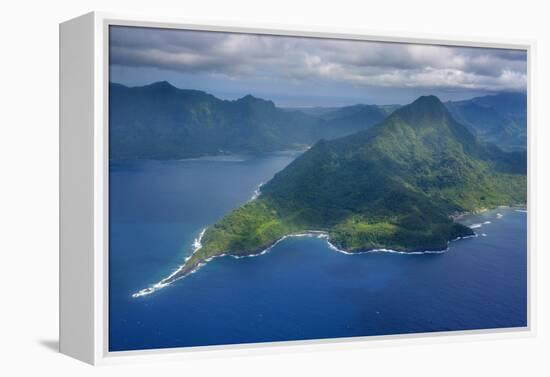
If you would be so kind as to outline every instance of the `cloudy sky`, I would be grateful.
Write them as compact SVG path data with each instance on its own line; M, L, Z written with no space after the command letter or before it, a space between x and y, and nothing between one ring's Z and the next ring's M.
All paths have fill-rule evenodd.
M424 94L435 94L443 100L464 99L500 91L524 91L526 87L526 55L524 51L512 50L355 41L177 30L117 26L110 29L110 80L131 86L142 85L165 79L177 87L203 90L225 99L234 99L250 94L275 101L279 106L339 106L359 103L382 104L405 104Z

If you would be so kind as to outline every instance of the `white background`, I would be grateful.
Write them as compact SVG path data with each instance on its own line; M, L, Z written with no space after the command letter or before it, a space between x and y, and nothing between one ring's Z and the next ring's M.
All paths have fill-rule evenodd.
M176 373L181 376L210 374L247 376L318 375L402 375L413 376L516 375L549 376L550 341L548 288L550 271L546 238L548 234L548 152L549 102L548 92L550 64L550 13L542 1L403 1L381 0L374 2L341 0L308 2L295 0L248 1L244 0L213 1L209 0L176 1L160 0L32 1L2 1L0 89L1 105L0 148L1 180L0 285L2 294L0 304L0 375L7 376L27 374L102 375L165 376ZM524 339L441 342L434 340L419 342L397 342L394 346L356 347L351 350L323 350L262 355L229 356L211 359L93 368L54 352L57 346L58 312L58 23L92 10L111 11L141 15L180 17L206 22L220 20L261 23L353 28L383 32L412 32L466 37L523 38L537 41L535 87L533 93L537 172L532 183L536 185L538 194L536 198L537 217L533 226L537 254L535 292L536 336Z

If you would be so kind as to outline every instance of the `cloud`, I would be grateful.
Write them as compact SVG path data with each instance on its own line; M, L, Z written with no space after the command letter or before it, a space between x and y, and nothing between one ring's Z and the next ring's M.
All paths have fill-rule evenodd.
M249 79L297 82L318 82L335 83L357 87L366 86L372 87L461 89L491 91L508 90L524 90L527 84L526 52L517 50L493 49L327 39L210 32L128 27L111 27L110 40L110 63L115 66L141 67L185 73L196 73L219 76L228 79Z

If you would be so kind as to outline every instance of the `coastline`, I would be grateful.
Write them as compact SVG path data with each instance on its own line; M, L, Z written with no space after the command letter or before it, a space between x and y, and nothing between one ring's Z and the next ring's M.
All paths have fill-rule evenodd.
M450 243L465 239L478 237L478 234L474 231L475 227L469 226L473 233L472 235L462 236L457 237L448 241L445 248L430 250L417 250L407 251L382 248L374 248L362 250L349 251L338 248L337 246L330 242L330 236L327 231L309 230L285 235L265 247L249 252L236 254L224 253L204 259L198 259L190 263L195 255L202 247L202 240L207 228L203 228L193 243L193 251L178 268L167 277L152 285L137 292L132 294L132 298L137 298L149 295L167 286L196 272L205 265L216 258L228 256L237 259L255 257L263 255L271 251L274 246L288 238L301 237L315 237L320 239L324 239L330 249L345 255L357 255L369 253L387 253L403 255L412 255L443 254L450 250ZM468 215L478 214L492 209L483 209L485 210L474 213L463 214L462 218ZM501 206L493 208L515 208L515 206ZM517 208L524 208L518 205Z
M459 212L454 213L449 216L453 221L457 221L457 222L467 216L481 214L488 211L493 210L500 208L510 208L527 211L527 203L522 203L524 204L506 205L502 205L490 208L482 208L471 211L467 211Z

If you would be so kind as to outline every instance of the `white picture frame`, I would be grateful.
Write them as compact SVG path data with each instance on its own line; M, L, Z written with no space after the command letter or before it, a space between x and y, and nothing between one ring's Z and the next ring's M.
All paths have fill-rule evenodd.
M528 79L528 183L533 175L534 135L532 100L534 42L528 41L476 39L434 35L367 32L341 29L330 30L308 27L297 27L227 23L203 24L168 18L152 18L93 12L60 24L60 352L91 364L100 364L155 359L194 357L248 353L293 352L297 350L334 349L374 346L397 342L439 342L471 340L482 338L524 337L534 335L533 292L535 251L533 247L532 222L536 208L533 202L535 188L528 184L528 322L526 328L443 332L428 334L398 335L238 345L198 347L153 350L108 352L108 133L108 30L110 25L120 25L310 37L480 47L519 49L527 51Z

